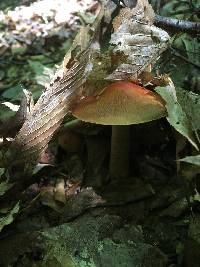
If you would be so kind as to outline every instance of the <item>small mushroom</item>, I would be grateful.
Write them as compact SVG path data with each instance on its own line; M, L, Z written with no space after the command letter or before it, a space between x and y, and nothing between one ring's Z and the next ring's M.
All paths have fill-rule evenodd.
M110 173L111 177L123 177L129 175L129 166L130 160L129 156L130 140L130 134L129 127L123 125L127 125L143 123L155 120L160 118L166 116L166 110L164 102L158 94L131 82L127 81L119 81L111 84L102 91L100 95L86 97L80 100L80 101L72 110L73 115L81 120L93 123L105 125L112 125L111 155L110 160Z

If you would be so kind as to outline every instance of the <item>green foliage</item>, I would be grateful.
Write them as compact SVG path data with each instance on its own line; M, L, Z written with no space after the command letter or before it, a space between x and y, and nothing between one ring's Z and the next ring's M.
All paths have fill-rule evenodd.
M13 208L4 216L1 216L0 219L0 233L4 227L12 223L14 219L15 214L17 214L19 212L20 206L18 201Z
M11 185L8 181L4 181L0 183L0 196L4 195L6 191L10 189L12 187L12 183Z
M200 48L200 44L198 40L198 37L192 36L186 33L179 33L172 36L170 43L170 47L168 51L163 55L158 63L158 69L160 69L162 73L168 73L173 81L175 83L176 87L180 87L188 91L199 92L199 88L200 80L199 76L200 60L200 56L199 52Z
M198 20L197 14L195 11L200 7L199 2L199 0L193 0L189 1L181 0L173 0L169 1L165 1L164 5L162 7L159 11L160 11L161 15L166 16L172 16L178 19L193 20ZM151 2L155 2L154 3L155 8L157 3L158 4L159 1L154 0Z
M200 166L200 155L196 155L198 156L190 156L180 159L179 161L185 162L199 166Z
M13 185L13 183L11 183L10 184L9 179L4 180L6 181L2 181L0 180L0 196L4 195L6 191L10 189ZM5 172L5 169L4 168L0 168L0 178L1 180L1 178Z
M169 194L165 195L166 191L154 190L154 182L157 187L157 176L164 177L164 171L168 175L171 170L169 165L175 161L171 156L171 151L167 150L166 163L155 153L155 160L151 154L151 144L147 144L149 148L145 148L145 157L148 161L144 161L142 154L135 155L138 173L144 171L143 176L149 180L153 177L153 186L147 183L143 188L144 196L134 204L133 198L137 198L137 193L141 193L135 185L132 189L128 181L123 180L124 186L116 186L117 190L108 191L105 204L106 208L92 209L87 213L83 215L85 210L80 212L76 203L72 201L75 212L73 217L68 217L71 210L67 207L71 200L67 200L66 213L64 217L45 207L41 208L40 194L47 181L48 186L55 183L56 177L62 175L60 169L52 170L53 179L49 178L50 172L41 177L37 174L40 182L36 190L36 197L30 200L33 188L29 188L25 195L29 197L21 204L32 217L24 219L26 212L14 226L14 230L19 229L25 233L10 236L1 241L1 246L6 253L0 252L0 266L3 260L6 266L60 267L135 266L166 266L166 257L158 247L166 253L164 246L169 243L176 247L168 253L170 259L176 255L178 264L182 264L183 258L185 237L187 228L184 233L182 225L180 235L175 227L164 232L168 226L172 227L172 223L167 223L166 217L173 216L173 223L179 223L176 219L182 215L182 211L187 212L188 204L179 187L181 194L180 199L173 199L175 193L171 191L171 182L168 178ZM173 35L171 42L171 49L167 51L166 56L158 66L162 73L168 73L176 85L171 84L165 87L157 87L156 90L166 102L168 114L167 119L171 126L188 139L197 150L199 147L200 113L199 79L198 74L200 62L199 52L200 46L198 38L185 33ZM18 104L21 98L23 86L29 89L37 100L46 83L48 83L55 70L54 65L59 64L64 54L71 44L71 38L65 42L56 40L51 47L46 47L38 42L37 48L20 45L11 45L7 52L3 54L0 62L2 69L0 73L0 88L1 100L7 100ZM198 7L197 1L186 1L182 0L162 1L152 0L155 8L161 15L172 16L178 18L199 21L189 2ZM95 88L103 88L108 82L104 78L110 70L114 71L116 67L109 59L109 52L105 53L93 61L94 74L88 77L88 95ZM84 144L84 154L87 148L87 156L80 160L80 164L84 165L81 171L81 177L87 175L91 168L89 158L94 156L94 148L96 140L102 140L107 142L110 136L105 127L97 137L96 133L85 134L89 129L84 126L79 130L88 144ZM193 179L199 173L200 155L185 157L181 154L180 176ZM9 208L0 210L0 231L6 226L12 223L15 217L19 213L20 207L19 202L13 206L8 204ZM158 221L163 217L166 224L161 232L158 222L154 225L150 222L151 228L148 235L152 237L154 228L158 236L154 241L145 242L146 235L143 231L146 219L152 216L151 210ZM0 180L0 197L4 195L13 185L6 178ZM7 120L14 112L0 104L0 120ZM130 229L135 223L139 223L142 230L138 238L136 233L132 235ZM102 160L96 160L92 168L98 169ZM200 198L199 191L191 200L199 202ZM68 177L75 176L66 173L67 166L63 172L67 182ZM109 198L116 194L117 201L114 199L109 206ZM38 250L42 254L42 258L35 259ZM0 167L0 179L4 173L4 169ZM169 148L165 139L162 147ZM158 206L148 209L155 201ZM5 26L0 25L0 31L5 31ZM67 163L72 168L76 169L76 165L71 164ZM105 145L105 154L107 158L107 145ZM83 170L86 166L87 171L83 174ZM117 216L105 213L114 214L116 209ZM173 168L173 179L176 174ZM37 213L35 220L33 212ZM126 220L127 226L122 225ZM19 243L20 236L24 236ZM167 202L172 199L172 204ZM58 204L59 208L61 204L54 200ZM140 220L138 214L142 214ZM122 231L121 235L116 231ZM165 245L161 244L159 238ZM145 194L151 190L150 194ZM79 193L76 198L80 198ZM157 211L162 216L158 216ZM34 217L35 222L31 222ZM184 154L189 155L188 151ZM134 190L138 192L133 194ZM94 218L91 217L94 212ZM155 142L157 146L157 138Z
M188 114L186 106L182 106L183 101L182 100L180 96L178 99L177 95L176 90L172 82L167 86L165 87L156 87L156 92L158 92L166 102L166 106L168 113L167 119L170 124L180 133L187 138L194 147L198 150L198 141L196 136L194 132L194 128L190 118L196 115L192 114L192 110L191 109L189 114ZM197 117L197 122L195 122L195 125L200 123L200 117ZM188 107L189 106L193 104L188 102L187 102ZM187 94L187 92L184 93Z
M28 88L32 93L35 100L37 100L41 94L44 87L49 82L55 71L55 63L59 62L63 54L62 50L55 52L54 61L50 60L48 55L41 54L32 56L26 54L22 55L15 55L17 54L6 56L5 54L5 71L0 72L0 79L1 81L0 86L0 90L1 96L5 101L8 100L15 103L19 104L23 94L23 87ZM6 107L4 105L0 105L0 119L5 119L11 117L14 113ZM23 64L17 64L22 61L23 61Z
M177 88L176 91L177 97L180 104L182 108L186 114L191 123L192 127L194 131L200 130L200 95L198 94L196 94L188 90L187 92L186 90L179 88Z
M23 92L23 89L21 85L17 85L17 86L12 87L4 91L2 95L5 99L14 100L12 101L16 100L20 100L22 96Z
M4 105L0 105L0 119L1 121L5 121L9 118L13 116L15 113L15 112L11 110L11 109Z
M190 199L194 201L200 202L200 195L196 190L195 196L194 194L193 198Z

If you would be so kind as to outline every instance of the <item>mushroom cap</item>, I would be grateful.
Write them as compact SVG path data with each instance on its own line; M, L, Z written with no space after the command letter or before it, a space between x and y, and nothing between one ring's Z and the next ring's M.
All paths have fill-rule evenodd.
M160 96L156 93L142 87L131 82L127 81L119 81L111 84L104 89L100 95L96 96L91 96L81 99L79 103L75 106L72 112L74 116L84 121L105 125L124 125L137 124L146 122L158 119L162 117L166 116L166 110L164 102Z

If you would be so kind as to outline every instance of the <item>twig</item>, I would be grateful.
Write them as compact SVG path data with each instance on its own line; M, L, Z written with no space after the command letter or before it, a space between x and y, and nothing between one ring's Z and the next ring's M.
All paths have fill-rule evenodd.
M165 17L158 15L156 15L155 18L155 25L166 28L173 30L171 31L181 32L196 33L200 33L200 23L196 22L187 21L183 20L179 20L174 18Z
M195 63L191 61L185 57L183 56L179 53L173 48L171 46L171 49L174 55L178 57L188 63L194 66L195 67L200 69L200 65Z
M186 52L186 50L179 48L175 46L171 45L171 47L175 50L180 51L178 52L182 53ZM189 54L198 55L200 54L197 52L195 52L187 50L188 55Z

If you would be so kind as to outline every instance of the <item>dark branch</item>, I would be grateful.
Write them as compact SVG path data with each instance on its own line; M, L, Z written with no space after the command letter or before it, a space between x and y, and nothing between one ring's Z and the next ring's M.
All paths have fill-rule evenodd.
M176 48L175 50L172 46L171 49L172 53L173 51L174 56L178 57L188 63L199 69L200 69L200 65L195 63L191 61L187 58L182 55L176 51Z
M192 22L188 21L180 20L172 18L160 16L161 15L156 15L155 18L155 25L159 26L159 27L167 29L172 31L179 32L179 31L181 32L196 33L200 33L200 23L196 22Z

